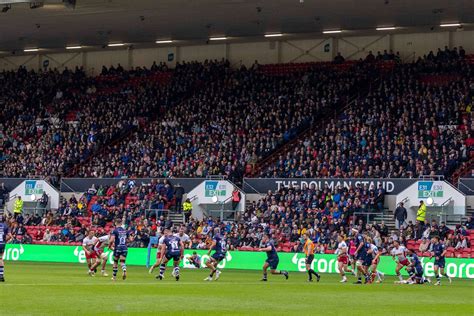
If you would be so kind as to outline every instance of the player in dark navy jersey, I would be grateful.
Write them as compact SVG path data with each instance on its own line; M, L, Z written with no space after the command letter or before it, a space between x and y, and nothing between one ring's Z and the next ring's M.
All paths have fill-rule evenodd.
M364 243L360 251L363 256L361 257L362 265L360 266L363 274L365 278L364 284L370 283L371 278L370 277L369 269L372 264L372 262L376 255L375 251L372 248L370 242L369 243L370 238L366 237L365 239L364 237Z
M164 274L166 269L166 265L172 258L174 268L172 274L175 277L176 281L179 281L180 275L179 264L183 257L184 253L184 245L180 238L172 234L170 229L166 228L164 232L165 235L161 249L161 257L160 272L157 278L161 280L164 278Z
M259 251L265 251L267 254L267 258L263 267L263 277L262 281L267 281L267 269L270 267L271 274L280 274L284 275L287 280L289 276L288 271L281 270L277 270L278 262L279 264L279 259L273 240L271 240L269 235L265 234L262 239L262 246Z
M214 228L214 236L212 242L212 244L209 249L208 254L209 258L205 265L211 270L210 275L204 281L211 281L215 273L215 280L218 280L220 275L221 271L217 269L217 265L226 257L227 250L227 246L226 242L225 237L221 235L219 228ZM210 255L212 250L214 250L214 254L212 256Z
M450 277L446 274L445 269L445 260L446 248L444 244L440 240L438 236L434 236L432 239L432 249L430 259L434 256L435 258L434 267L434 271L437 281L434 285L440 285L441 283L441 275L445 276L449 280L450 284L452 281Z
M122 277L124 281L127 276L125 263L128 251L127 244L129 240L129 234L127 230L122 227L122 219L115 219L115 228L112 232L109 241L109 246L110 250L113 250L113 258L114 262L113 267L113 275L112 280L115 282L118 270L118 265L119 261L120 261L123 274Z
M421 284L428 283L431 281L430 280L424 277L423 274L423 268L421 262L419 258L415 252L409 249L407 251L408 258L410 262L410 263L407 268L407 270L410 276L408 280L409 285L410 284Z
M4 222L3 215L0 214L0 282L5 282L4 275L4 266L3 255L5 250L6 244L12 237L10 233L9 232L8 226Z
M366 275L367 274L364 270L364 262L366 259L366 249L367 251L365 240L362 234L360 234L358 230L354 228L353 227L352 231L354 234L354 241L356 249L354 255L355 261L356 259L357 274L358 280L354 283L357 284L362 284L362 275Z

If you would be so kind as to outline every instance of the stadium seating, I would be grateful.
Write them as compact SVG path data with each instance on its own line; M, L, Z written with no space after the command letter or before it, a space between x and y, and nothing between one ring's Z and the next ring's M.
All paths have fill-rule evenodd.
M469 87L469 79L474 69L472 65L464 61L460 62L456 60L438 69L432 62L399 65L386 75L381 77L366 97L354 101L337 119L332 120L322 127L317 127L313 133L298 140L284 152L280 152L272 164L266 165L260 176L269 177L306 177L310 178L341 177L415 177L432 174L449 176L465 161L469 160L474 151L472 146L470 104L472 102Z
M415 177L428 174L450 175L472 155L471 114L472 95L469 84L474 65L472 57L428 57L414 63L400 64L394 60L333 63L299 63L232 68L224 61L179 64L175 69L168 69L163 65L127 71L120 68L104 68L98 77L87 77L81 69L70 71L28 72L22 68L16 72L4 72L0 78L3 106L1 114L1 161L3 176L73 175L83 177L204 177L210 175L225 175L236 181L258 169L263 177ZM389 233L385 225L366 223L356 216L357 212L377 212L383 209L383 189L359 186L318 191L311 188L292 188L270 193L257 202L248 206L240 222L228 225L209 218L200 222L193 220L186 225L195 247L205 242L210 226L221 225L229 234L229 242L234 249L250 250L258 248L263 232L274 234L280 251L301 251L300 237L308 230L318 243L318 252L334 253L338 233L348 234L352 224L370 233L382 247L392 238L400 238L408 248L426 256L420 249L422 235L430 226L412 225L403 231ZM92 188L78 200L64 201L59 210L45 214L44 218L28 217L12 223L18 242L65 244L77 245L90 225L109 233L114 217L125 217L135 239L134 246L143 247L165 221L160 212L177 207L172 184L153 182L150 187L123 180L118 186ZM472 245L474 233L467 223L445 236L449 256L472 257ZM321 123L317 118L336 113L330 121ZM265 158L272 163L263 166L259 163Z
M131 131L143 126L145 121L163 112L166 108L176 104L209 74L204 70L207 65L198 63L181 63L172 71L158 66L152 70L140 69L125 71L120 68L103 69L102 74L96 77L87 77L82 69L77 69L73 72L66 69L61 74L57 71L39 72L27 71L22 68L16 72L2 72L1 82L4 106L0 117L1 129L1 147L2 175L8 177L47 176L52 180L69 173L78 165L90 158L105 145L113 143Z
M138 130L127 140L116 146L108 153L83 166L79 172L79 176L93 176L186 177L204 177L208 175L226 175L239 183L248 165L254 164L260 159L268 155L279 146L293 138L302 130L311 125L316 117L325 110L331 109L354 93L358 82L363 81L366 75L365 68L350 64L351 71L334 71L329 67L323 67L318 64L309 64L305 67L299 68L285 67L276 73L267 70L267 66L255 66L249 69L243 67L235 70L226 68L224 73L213 81L204 85L177 107L170 108L165 114L149 124L142 130Z

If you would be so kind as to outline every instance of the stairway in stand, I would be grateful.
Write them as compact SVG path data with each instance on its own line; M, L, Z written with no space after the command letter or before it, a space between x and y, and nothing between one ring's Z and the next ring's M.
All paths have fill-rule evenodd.
M175 227L179 226L184 223L184 214L182 213L175 212L170 210L168 214L169 218L172 222Z

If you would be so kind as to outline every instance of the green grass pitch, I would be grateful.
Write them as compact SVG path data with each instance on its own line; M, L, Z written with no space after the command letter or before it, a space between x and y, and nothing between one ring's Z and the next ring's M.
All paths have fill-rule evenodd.
M0 315L126 315L130 314L205 315L360 315L474 315L474 281L455 279L451 285L445 279L442 286L424 285L395 285L395 277L387 277L385 284L361 285L353 285L354 278L350 276L350 283L340 285L338 276L333 274L322 275L321 282L307 283L305 273L291 273L288 282L281 276L270 275L267 283L261 282L261 273L257 271L224 270L218 282L206 282L202 280L208 275L208 270L181 270L181 279L178 283L170 276L171 268L167 269L165 280L159 281L149 274L146 267L128 266L128 279L124 281L120 279L113 283L109 277L88 277L85 265L46 263L6 262L6 283L0 283ZM107 272L111 273L110 265Z

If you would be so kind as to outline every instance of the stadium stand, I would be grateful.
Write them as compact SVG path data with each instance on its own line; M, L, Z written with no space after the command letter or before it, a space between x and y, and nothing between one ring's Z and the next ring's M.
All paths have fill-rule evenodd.
M316 129L313 133L299 139L290 147L280 152L275 162L261 166L263 177L355 177L410 178L425 175L442 175L449 177L462 163L470 159L473 152L470 109L472 100L472 87L470 88L473 66L472 62L461 60L457 57L440 57L433 60L427 57L412 64L406 64L395 67L378 81L367 97L356 100L335 119Z
M435 55L431 53L414 63L400 65L395 57L377 57L355 62L255 65L250 68L232 69L227 62L184 63L171 70L163 66L125 71L121 67L104 69L98 77L88 78L80 68L74 71L35 73L21 69L16 72L4 72L1 77L4 109L0 121L2 125L2 171L5 176L60 175L69 174L98 177L146 176L159 177L225 175L234 180L252 172L252 163L267 177L414 177L427 174L441 174L448 176L473 155L471 108L474 88L471 82L474 60L471 56L462 57L451 51L442 51ZM257 202L251 203L240 220L233 223L222 223L211 218L199 222L194 219L184 225L193 241L190 248L204 248L212 227L219 225L226 231L232 249L250 250L258 247L263 233L271 233L278 242L278 251L301 251L300 237L307 231L311 232L320 252L333 253L338 231L347 234L352 225L372 236L378 246L396 239L404 240L409 248L421 253L429 249L429 238L436 234L441 235L449 247L449 256L474 257L474 251L470 246L474 240L472 217L452 231L441 223L408 223L406 229L390 232L385 224L362 220L354 214L360 211L374 212L383 209L383 188L359 187L334 189L292 188L269 193ZM88 227L95 226L105 233L110 230L112 220L117 217L125 218L134 238L133 247L145 247L158 228L167 225L166 211L175 208L176 200L172 184L158 181L143 185L123 180L116 186L92 188L78 200L74 197L64 202L56 212L8 218L17 243L78 244ZM322 124L316 118L334 116L338 117Z
M254 164L261 158L267 156L280 145L294 138L299 132L312 124L317 116L324 111L335 107L356 90L357 82L363 81L367 75L364 67L358 67L352 63L347 63L343 68L325 64L287 65L280 69L256 65L249 69L243 67L236 70L226 67L224 74L212 82L205 84L177 107L172 108L142 130L136 131L130 139L114 147L108 154L93 160L79 170L79 176L93 176L105 177L115 176L160 177L204 177L210 175L224 175L239 183L248 165Z
M96 77L86 77L83 69L44 72L27 71L23 68L16 72L2 72L1 81L4 106L0 120L2 126L1 148L2 176L9 177L48 176L52 182L57 182L57 178L71 172L74 167L89 159L105 145L113 142L144 125L147 120L162 112L168 107L177 103L193 88L207 76L211 65L198 63L184 63L178 65L172 72L163 66L153 65L150 70L140 68L125 72L121 66L102 69L102 73Z

